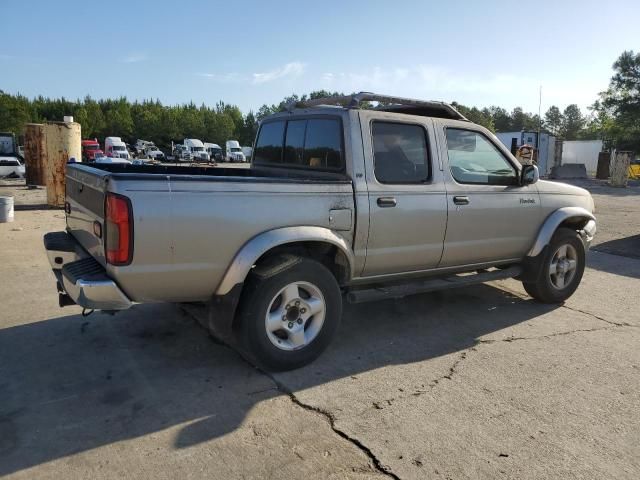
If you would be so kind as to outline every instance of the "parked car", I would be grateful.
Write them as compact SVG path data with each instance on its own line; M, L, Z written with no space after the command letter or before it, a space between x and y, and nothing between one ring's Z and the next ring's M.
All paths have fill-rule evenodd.
M115 157L101 156L97 156L93 163L98 164L104 165L115 164L132 164L132 160L126 159L127 158Z
M91 162L95 160L96 154L103 153L103 152L100 148L99 142L95 139L86 139L81 141L81 146L82 162Z
M145 302L204 302L210 310L208 327L214 335L237 344L260 365L275 370L296 368L311 362L329 345L339 326L343 299L357 303L513 277L522 281L527 292L540 302L560 303L572 295L580 283L585 266L585 253L596 231L593 200L589 192L576 186L539 180L537 166L520 164L487 128L472 123L448 104L360 93L352 96L308 101L304 107L264 118L257 134L251 169L239 176L236 169L185 170L180 167L148 167L148 172L129 173L121 165L68 165L66 231L47 233L44 243L60 289L60 305L76 303L86 309L117 311ZM358 109L360 102L383 102L377 109ZM333 102L350 107L321 106Z
M120 158L129 160L131 158L128 150L127 149L126 144L122 141L120 137L106 137L105 140L105 153L107 157L116 158Z
M227 162L245 162L246 158L241 149L239 142L235 140L228 140L225 145L225 158Z
M218 145L214 143L210 143L204 142L205 151L209 154L210 161L218 162L222 162L224 159L222 148Z
M25 174L25 166L23 162L16 156L10 156L0 155L0 178L8 177L19 178L24 178Z

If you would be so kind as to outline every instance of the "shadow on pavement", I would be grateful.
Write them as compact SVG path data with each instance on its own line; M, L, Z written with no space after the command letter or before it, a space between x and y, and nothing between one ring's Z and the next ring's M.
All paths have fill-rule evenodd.
M588 268L611 274L628 277L636 279L640 279L640 256L634 258L627 255L618 254L614 254L600 249L600 244L590 249L588 254L587 263ZM618 242L617 241L607 242L601 245Z
M640 259L640 234L618 239L598 244L592 247L593 250L605 253L638 259Z
M271 380L249 365L230 349L214 343L191 317L173 305L142 305L112 317L99 314L86 318L76 314L0 330L0 476L84 451L178 426L174 447L182 448L220 437L238 428L254 404L281 394ZM338 337L327 352L313 364L294 372L296 388L303 389L389 365L424 361L471 347L484 335L527 321L555 308L521 299L494 287L482 285L455 291L421 295L398 301L385 301L355 306L347 305Z

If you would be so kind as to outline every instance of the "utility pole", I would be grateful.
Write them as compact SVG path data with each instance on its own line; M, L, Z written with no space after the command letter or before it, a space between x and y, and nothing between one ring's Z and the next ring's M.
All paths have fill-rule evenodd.
M541 112L542 90L542 85L540 85L539 90L539 101L538 118L539 116L538 131L536 144L536 148L538 151L538 155L540 154L539 149L540 142L541 126L542 122L541 117Z

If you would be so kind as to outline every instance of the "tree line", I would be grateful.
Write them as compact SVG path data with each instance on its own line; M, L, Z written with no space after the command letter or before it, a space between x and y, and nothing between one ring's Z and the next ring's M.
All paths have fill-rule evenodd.
M344 94L322 90L299 96L295 94L285 98L279 104L263 105L255 114L252 110L244 116L237 106L219 102L213 107L191 103L180 105L163 105L159 100L129 101L126 97L96 100L88 96L77 100L45 98L41 96L31 99L19 94L13 95L0 91L0 131L10 131L20 135L23 131L25 123L62 119L64 115L73 115L75 120L81 124L83 137L103 139L107 136L119 136L129 142L139 139L152 140L161 148L167 149L172 142L181 142L185 138L197 138L222 145L229 139L236 139L243 145L251 145L260 120L273 113L284 110L289 103ZM482 125L495 132L541 129L566 140L585 139L602 139L607 147L640 151L640 52L624 51L613 65L614 74L606 91L601 93L585 115L576 104L569 105L562 111L556 106L551 106L541 118L518 107L510 111L498 106L480 108L466 106L453 101L454 106L471 121Z

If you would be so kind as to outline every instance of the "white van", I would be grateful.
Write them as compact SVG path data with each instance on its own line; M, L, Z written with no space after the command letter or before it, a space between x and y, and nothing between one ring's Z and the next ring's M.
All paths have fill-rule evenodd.
M202 161L209 162L209 155L205 150L204 145L202 141L198 139L184 139L183 143L187 150L191 153L193 161Z
M112 158L131 159L125 143L121 139L120 137L105 137L105 155Z
M245 162L246 160L245 156L243 153L239 143L237 140L228 140L226 143L225 153L226 155L225 157L228 162Z

